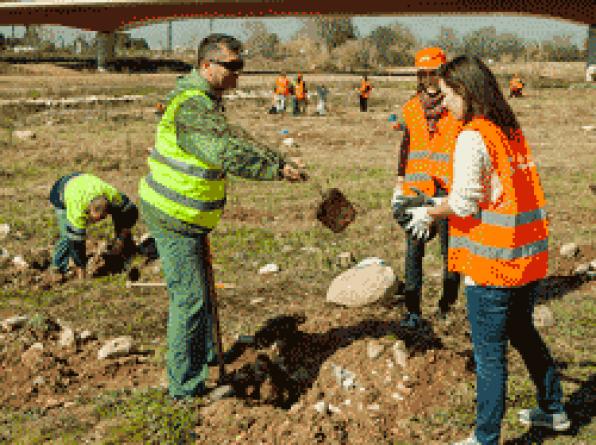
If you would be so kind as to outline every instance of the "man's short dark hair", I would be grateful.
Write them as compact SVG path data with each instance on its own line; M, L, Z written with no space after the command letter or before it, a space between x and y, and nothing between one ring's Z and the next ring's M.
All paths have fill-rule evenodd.
M219 52L222 45L232 52L240 54L242 50L242 43L236 38L226 34L218 33L213 33L204 38L199 45L198 48L197 60L199 64L203 61L210 58L211 53Z

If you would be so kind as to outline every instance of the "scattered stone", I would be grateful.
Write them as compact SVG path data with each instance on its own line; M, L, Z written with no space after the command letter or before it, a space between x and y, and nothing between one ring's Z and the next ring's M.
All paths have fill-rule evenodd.
M67 327L63 327L62 331L60 332L59 345L62 348L69 348L75 345L75 334L73 330L71 328Z
M94 339L96 337L95 336L92 332L88 330L83 330L78 336L79 340L82 342L83 342Z
M132 347L132 338L129 336L123 336L106 341L98 352L98 359L103 360L109 358L119 357L128 355L131 351Z
M215 402L227 397L233 396L234 391L231 385L223 385L215 388L209 393L208 398L210 402Z
M590 268L590 270L595 271L596 269L596 259L595 259L591 261L589 266Z
M67 401L69 402L65 402L63 405L64 408L70 408L76 405L76 402L72 401Z
M378 404L371 404L367 406L367 409L370 410L375 411L379 411L380 409L380 405Z
M9 224L5 224L7 223L3 224L0 224L0 240L2 240L6 239L10 231L10 227Z
M581 127L584 131L589 131L596 130L596 125L585 125Z
M341 412L340 408L335 406L331 404L328 404L328 411L333 414L340 414Z
M568 258L572 258L576 256L579 252L579 247L574 243L568 243L563 245L560 249L560 255L565 257Z
M534 307L533 318L533 322L536 327L549 327L554 325L554 317L551 310L547 306L543 305L538 305Z
M393 356L396 364L401 367L405 369L407 367L409 355L405 346L405 343L401 340L397 340L392 347L393 351Z
M24 365L32 369L36 367L43 362L43 351L44 349L43 344L38 342L30 346L21 356L21 360Z
M280 271L280 269L278 265L274 263L269 263L259 269L258 273L262 275L265 274L276 273Z
M378 264L371 264L364 267L356 266L345 271L336 277L332 282L327 292L326 300L329 302L350 307L361 307L375 302L386 296L394 293L396 282L396 277L391 267Z
M16 267L20 269L25 269L29 267L29 265L24 259L22 256L15 256L12 260L12 264Z
M337 265L342 268L348 268L352 266L355 261L355 259L352 253L350 252L341 252L337 257Z
M367 354L369 358L374 360L380 356L384 350L385 346L375 341L369 341L367 344Z
M284 138L282 142L283 142L284 145L288 147L292 147L294 144L295 143L294 138L288 137L290 138Z
M28 319L28 317L24 316L15 316L3 320L1 324L4 331L5 331L9 332L22 327L24 326Z
M392 398L396 399L394 400L403 401L404 399L404 397L399 393L396 392L391 394Z
M313 408L320 414L326 414L328 411L328 407L327 403L323 400L321 400L314 404Z
M590 264L586 263L587 264L581 264L577 266L574 270L574 274L577 275L582 275L587 274L590 270Z
M251 305L256 305L261 303L264 302L265 299L262 297L256 297L258 298L251 299L250 302Z
M346 369L341 367L334 364L331 364L337 382L344 390L350 390L355 388L358 386L356 382L356 377L354 373Z
M42 376L36 376L32 381L32 385L36 387L39 386L43 386L46 382L44 377Z
M36 138L36 135L34 131L28 130L17 130L13 131L13 137L14 137L21 140L31 140Z
M49 409L59 407L63 404L63 401L58 399L50 398L48 399L47 399L45 405L44 403L44 408Z

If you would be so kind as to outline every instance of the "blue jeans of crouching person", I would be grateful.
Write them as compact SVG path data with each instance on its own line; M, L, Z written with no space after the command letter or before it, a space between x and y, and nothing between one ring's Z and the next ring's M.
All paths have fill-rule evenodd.
M508 340L520 354L536 388L538 406L545 412L551 414L563 412L561 383L552 356L533 324L532 316L536 295L537 281L524 286L518 287L466 286L468 316L471 327L477 378L477 397L476 438L482 445L497 445L499 442L501 423L504 414L507 383L507 354Z

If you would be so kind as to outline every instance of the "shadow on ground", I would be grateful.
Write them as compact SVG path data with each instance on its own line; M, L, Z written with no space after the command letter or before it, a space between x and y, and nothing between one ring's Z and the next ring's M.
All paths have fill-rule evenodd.
M299 326L307 320L303 314L281 316L271 319L255 335L253 344L249 345L238 342L225 353L226 362L230 364L248 349L254 349L256 358L228 375L227 379L232 385L237 396L250 401L265 403L281 408L288 409L311 387L317 378L323 363L339 349L347 347L355 341L365 338L380 338L390 335L403 340L410 354L420 354L430 349L443 349L443 344L428 324L416 333L406 330L397 323L377 320L364 320L353 326L333 328L323 333L307 333L300 330ZM266 353L264 348L270 348L274 343L278 352L273 359Z

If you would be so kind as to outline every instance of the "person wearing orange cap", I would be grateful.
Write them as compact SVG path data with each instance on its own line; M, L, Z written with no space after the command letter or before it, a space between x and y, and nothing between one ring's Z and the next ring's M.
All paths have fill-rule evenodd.
M368 99L372 90L372 85L368 82L368 78L365 74L362 78L360 88L355 90L359 92L360 104L360 112L366 112L368 108Z
M510 95L509 93L509 98L516 97L520 97L523 95L522 92L524 85L519 75L518 74L514 74L514 75L510 80L509 85Z
M438 84L437 70L446 62L446 56L440 48L426 48L419 51L415 57L418 83L417 92L403 107L400 127L404 132L401 144L398 164L397 181L392 200L392 207L395 214L404 208L409 197L416 196L416 189L433 198L433 203L438 204L443 197L447 196L451 178L451 157L461 124L442 104L443 97ZM417 329L421 322L422 264L427 239L419 239L406 229L405 286L405 299L407 311L400 325L406 328ZM446 319L448 311L457 299L460 281L459 273L447 271L448 225L446 219L437 223L437 231L440 239L443 268L442 296L438 304L437 317L442 320Z

